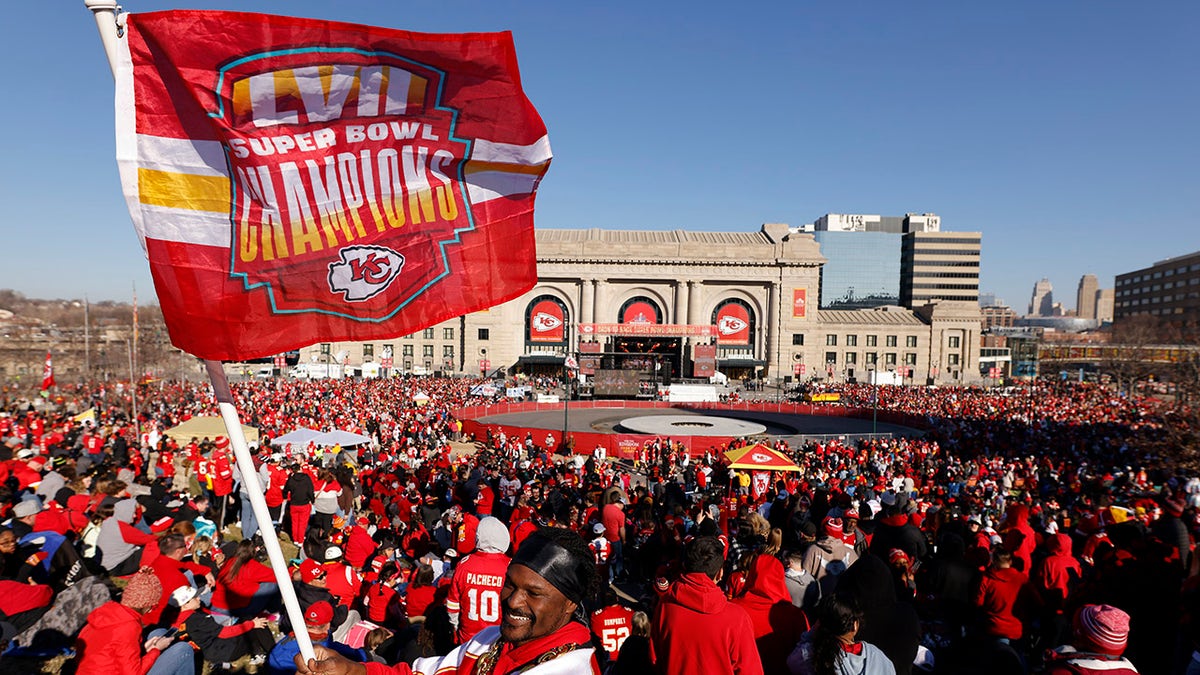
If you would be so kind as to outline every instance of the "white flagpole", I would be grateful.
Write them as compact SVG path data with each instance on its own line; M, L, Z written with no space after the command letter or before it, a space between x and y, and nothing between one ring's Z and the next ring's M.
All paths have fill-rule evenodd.
M249 499L259 526L275 577L301 653L306 661L316 658L305 624L302 613L260 484L256 478L257 474L241 425L224 369L219 361L205 360L205 364L242 478L243 486L249 494Z
M305 623L283 554L277 538L261 487L256 480L244 480L251 504L263 536L265 546L282 598L284 607L293 628L300 652L306 661L316 659L311 640L304 629ZM216 361L206 360L205 364L240 471L244 478L253 478L257 474L245 439L229 385L221 364ZM117 2L113 0L84 0L85 6L93 12L110 67L115 75L120 37L118 29Z

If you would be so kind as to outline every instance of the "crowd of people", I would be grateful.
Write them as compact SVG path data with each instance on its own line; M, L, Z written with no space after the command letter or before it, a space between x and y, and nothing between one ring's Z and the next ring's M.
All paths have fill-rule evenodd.
M801 469L773 474L732 470L724 452L759 440L743 438L721 447L687 447L667 438L649 440L631 461L597 453L563 456L554 435L464 437L454 410L484 401L471 393L480 380L445 378L391 378L372 380L253 380L234 385L242 421L260 431L250 476L239 471L226 437L174 439L168 429L217 408L207 385L156 382L139 392L139 413L131 417L128 387L110 382L64 387L45 401L0 392L0 628L6 659L61 657L77 673L198 674L206 668L275 673L816 673L1200 673L1200 576L1193 543L1200 528L1200 478L1177 471L1157 441L1167 421L1155 404L1085 383L1035 382L1005 389L846 386L839 405L896 411L921 418L928 430L914 436L774 446ZM299 427L352 430L372 441L348 448L271 443ZM289 568L280 575L269 563L262 536L273 531L286 548ZM250 506L250 484L261 487L272 523L259 522ZM303 626L284 611L281 580L296 592ZM301 658L297 632L314 642L317 659Z

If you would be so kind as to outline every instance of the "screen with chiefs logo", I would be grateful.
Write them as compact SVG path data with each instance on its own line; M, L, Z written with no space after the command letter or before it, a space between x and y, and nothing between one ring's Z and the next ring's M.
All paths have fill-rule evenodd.
M728 302L720 307L717 312L716 323L719 343L723 345L750 345L750 317L748 308L740 303Z
M645 299L636 299L627 303L624 307L621 316L621 323L630 324L657 324L661 323L661 316L657 306Z
M565 343L565 331L566 319L563 306L557 300L545 298L534 302L529 313L528 332L530 342L547 343Z

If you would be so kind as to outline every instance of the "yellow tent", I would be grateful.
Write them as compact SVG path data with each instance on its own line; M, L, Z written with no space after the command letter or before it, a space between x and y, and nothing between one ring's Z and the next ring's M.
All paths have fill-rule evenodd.
M193 437L202 440L206 438L211 439L227 435L223 419L216 416L200 416L194 417L183 423L166 431L165 435L180 443L188 443ZM257 442L260 436L257 428L241 425L247 442Z
M728 451L724 453L731 463L730 467L736 469L767 471L802 471L791 459L762 442L754 445Z

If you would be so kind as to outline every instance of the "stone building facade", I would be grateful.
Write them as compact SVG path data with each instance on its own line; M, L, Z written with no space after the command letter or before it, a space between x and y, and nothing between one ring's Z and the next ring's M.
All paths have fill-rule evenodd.
M348 366L388 372L464 374L508 372L559 374L565 360L594 352L610 369L640 358L655 371L674 378L689 378L708 372L697 365L711 356L716 369L734 378L868 380L870 370L895 371L912 383L978 382L981 316L976 302L938 301L910 310L892 306L862 310L817 310L821 267L826 261L811 234L791 232L786 224L765 224L756 232L631 231L597 230L537 230L538 283L533 290L507 303L446 322L405 337L370 343L328 343L301 349L301 363L340 360Z

